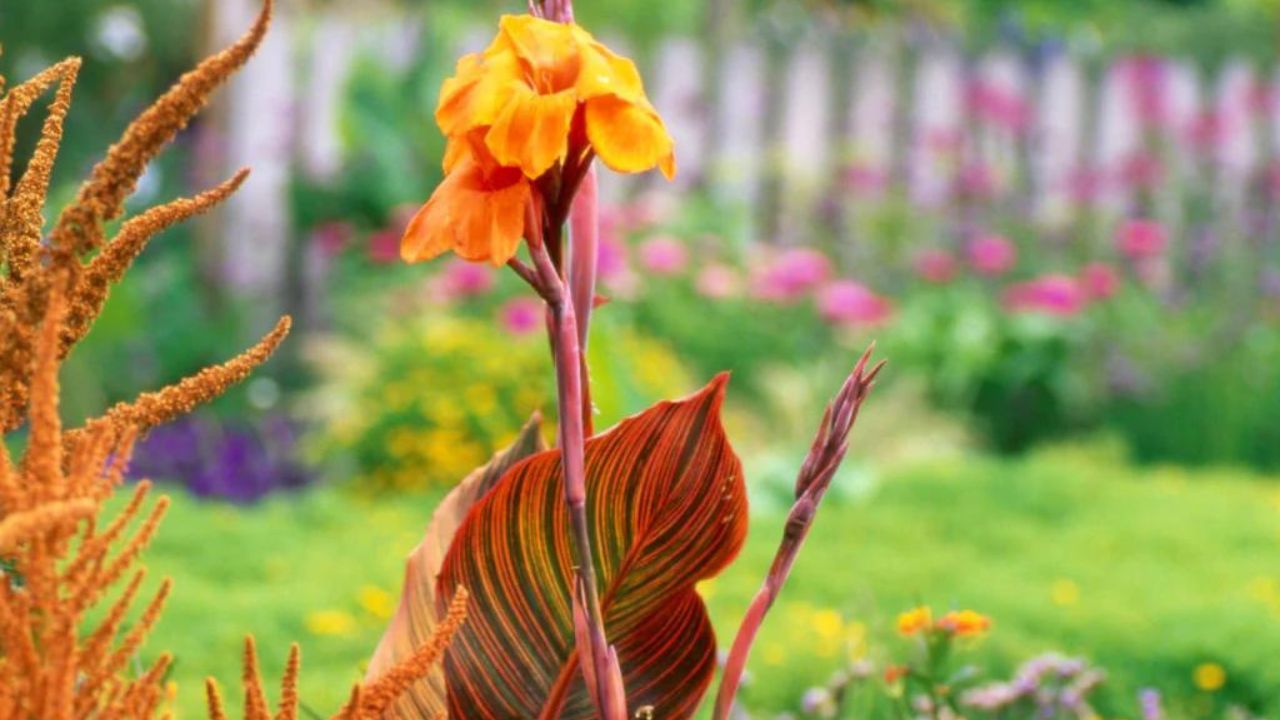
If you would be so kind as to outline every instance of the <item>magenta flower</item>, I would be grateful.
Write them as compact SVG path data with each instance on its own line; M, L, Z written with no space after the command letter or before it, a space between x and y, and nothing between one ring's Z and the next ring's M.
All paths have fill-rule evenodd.
M981 199L990 197L995 195L998 189L997 184L998 180L993 169L984 162L972 162L965 165L958 171L957 180L958 192L964 197Z
M1014 312L1036 312L1061 316L1071 316L1083 309L1088 299L1085 290L1075 278L1060 274L1050 274L1010 286L1004 293L1004 304L1007 309Z
M1150 189L1160 184L1164 176L1164 168L1162 163L1156 155L1142 150L1136 150L1122 160L1118 173L1120 181L1129 187L1136 189Z
M950 282L955 276L957 272L957 262L951 253L938 249L926 249L917 254L914 261L914 269L917 276L928 282L936 284L944 284Z
M342 221L329 221L316 226L311 230L311 239L325 256L332 257L338 255L345 249L353 234L353 229L350 223Z
M1119 251L1133 261L1156 257L1162 254L1167 244L1167 237L1164 227L1157 221L1146 219L1131 219L1123 222L1118 229L1116 235L1116 244Z
M544 323L544 306L540 301L532 297L518 297L508 302L499 309L501 326L512 335L521 336L539 331Z
M979 236L969 242L966 249L969 264L977 273L988 276L998 276L1010 270L1016 262L1017 253L1013 244L1003 236L991 234Z
M860 196L872 196L884 189L888 179L884 171L866 163L860 162L854 162L847 165L842 172L842 183L852 194Z
M1169 108L1167 100L1167 88L1168 68L1165 61L1158 57L1147 55L1140 55L1123 60L1119 65L1125 91L1132 108L1142 125L1146 127L1160 127L1169 120Z
M628 273L629 267L628 247L623 242L613 235L602 232L599 241L597 256L597 276L603 281L609 281Z
M1088 264L1081 270L1079 282L1088 298L1092 300L1104 300L1110 298L1118 291L1120 279L1119 275L1115 268L1108 264L1100 262L1093 262Z
M495 281L493 271L488 265L460 260L453 260L446 265L441 275L442 289L446 296L454 298L472 297L485 294L492 289Z
M761 299L784 302L797 300L827 280L832 272L830 260L819 251L803 248L787 249L775 257L766 260L752 281L752 294Z
M686 267L688 263L688 254L684 244L674 237L666 235L658 235L650 238L639 246L639 257L640 263L644 269L656 275L673 275L681 273Z
M817 305L820 314L825 321L834 325L857 326L878 326L887 321L892 313L892 305L888 300L879 296L861 284L851 280L837 280L822 288L817 295Z
M725 299L737 296L741 290L741 279L737 270L726 265L720 264L706 265L698 274L695 283L696 290L702 295L710 299Z

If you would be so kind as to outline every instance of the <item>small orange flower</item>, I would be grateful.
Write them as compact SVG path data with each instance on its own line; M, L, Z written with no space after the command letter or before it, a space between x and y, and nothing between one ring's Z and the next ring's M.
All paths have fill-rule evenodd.
M989 617L968 609L957 611L950 611L937 621L937 627L942 630L957 637L962 637L976 635L986 632L992 624Z
M909 668L904 665L888 665L884 672L884 682L891 685L906 677L909 673Z
M897 619L897 625L899 633L905 636L914 635L932 628L932 614L929 606L920 606L900 614Z

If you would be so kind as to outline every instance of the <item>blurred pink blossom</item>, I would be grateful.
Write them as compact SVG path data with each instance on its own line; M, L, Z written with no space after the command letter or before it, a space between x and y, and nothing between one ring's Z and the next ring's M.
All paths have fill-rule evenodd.
M1067 193L1076 204L1091 204L1099 198L1104 188L1104 174L1095 168L1086 166L1073 169L1066 178Z
M1167 99L1168 71L1166 62L1162 58L1149 55L1138 55L1121 60L1119 67L1122 83L1133 112L1137 115L1140 123L1147 127L1159 127L1164 125L1169 117L1169 109Z
M817 301L818 310L823 319L831 324L854 326L878 326L887 321L892 313L892 305L888 300L879 296L861 284L851 280L837 280L825 286L818 292Z
M354 230L350 223L343 221L329 221L316 226L311 231L312 240L324 255L331 257L336 256L344 250L354 234Z
M368 240L367 253L369 259L376 263L384 264L398 261L400 257L399 250L402 232L396 228L387 228L375 232L370 235Z
M761 299L787 302L798 299L828 279L832 271L830 260L821 252L805 248L792 248L765 260L752 280L752 294Z
M990 234L979 236L969 242L966 249L968 261L971 267L980 274L988 276L998 276L1010 270L1016 262L1017 255L1016 248L1008 239L999 235Z
M500 318L502 326L507 332L518 336L530 334L536 332L543 326L545 313L543 303L534 298L525 296L510 300L500 308Z
M994 196L998 190L998 180L994 171L988 164L981 162L970 162L959 169L956 179L957 191L963 197L979 199Z
M1158 256L1162 254L1167 244L1166 230L1159 222L1148 219L1128 219L1120 225L1116 233L1116 245L1118 250L1127 257L1134 261Z
M1031 114L1025 101L1012 90L987 81L977 80L968 87L970 106L977 117L993 125L1014 133L1019 133L1029 125Z
M862 162L852 162L845 167L842 174L842 182L847 189L856 195L873 195L881 191L887 183L887 177L884 171L868 163Z
M683 243L677 238L667 235L655 235L644 242L638 247L640 264L646 270L656 275L673 275L678 274L686 268L688 263L688 253Z
M449 297L456 298L471 297L487 293L492 289L495 281L493 269L488 265L455 259L447 263L440 277L443 292Z
M1106 263L1098 262L1091 262L1082 268L1079 281L1089 299L1094 300L1104 300L1113 296L1119 289L1120 278L1119 274L1114 267Z
M705 266L697 275L695 286L698 292L705 297L712 299L724 299L734 297L740 293L742 282L737 270L727 265L717 263Z
M1164 176L1164 169L1163 164L1157 156L1143 150L1138 150L1131 153L1122 161L1117 174L1119 179L1124 185L1136 189L1147 189L1152 188L1160 183Z
M1039 312L1053 315L1066 316L1074 315L1084 308L1087 302L1086 291L1075 278L1060 274L1049 274L1024 282L1012 285L1004 291L1004 304L1007 309L1016 312Z
M952 254L946 251L938 249L926 249L917 254L914 261L914 269L917 276L928 282L938 284L944 284L951 281L955 276L958 270L956 260Z
M1192 119L1185 130L1188 143L1197 150L1203 152L1209 152L1217 149L1232 131L1230 119L1217 110L1205 110Z
M615 235L602 233L599 239L597 259L597 275L602 281L607 282L627 272L629 262L627 245Z

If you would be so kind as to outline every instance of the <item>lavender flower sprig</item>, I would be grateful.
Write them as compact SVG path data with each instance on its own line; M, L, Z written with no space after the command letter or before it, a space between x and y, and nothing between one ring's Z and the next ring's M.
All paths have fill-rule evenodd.
M807 536L820 503L848 449L848 437L858 413L884 363L880 362L867 370L874 344L862 356L827 409L810 450L797 476L795 493L797 498L787 517L781 542L764 582L748 608L727 657L713 712L713 720L726 720L730 715L750 650L760 626L776 599Z

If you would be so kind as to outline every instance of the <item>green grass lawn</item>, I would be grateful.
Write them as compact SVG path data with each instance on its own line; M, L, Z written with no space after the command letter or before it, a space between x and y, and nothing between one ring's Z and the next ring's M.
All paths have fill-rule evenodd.
M1280 713L1280 494L1280 485L1242 474L1130 468L1115 458L1092 450L1057 449L1014 461L974 457L852 469L821 514L788 586L755 647L746 699L751 706L771 713L793 707L806 687L823 681L855 651L882 662L904 649L891 630L896 612L919 603L979 609L995 618L990 637L969 652L972 661L1005 674L1026 656L1051 648L1086 655L1110 671L1099 707L1107 717L1134 717L1133 693L1147 684L1162 689L1185 716L1208 716L1236 701L1270 717ZM202 718L202 678L212 675L237 698L241 640L246 632L257 636L267 677L278 678L290 641L303 645L303 698L325 717L341 703L375 643L399 588L403 556L415 544L438 495L370 500L332 489L321 489L242 510L178 495L147 558L153 577L173 576L175 591L146 653L174 652L179 718ZM749 543L732 569L703 588L724 644L773 554L780 530L784 477L769 478L771 463L749 459L756 506ZM1226 685L1216 693L1199 692L1192 683L1193 669L1208 661L1226 668Z

